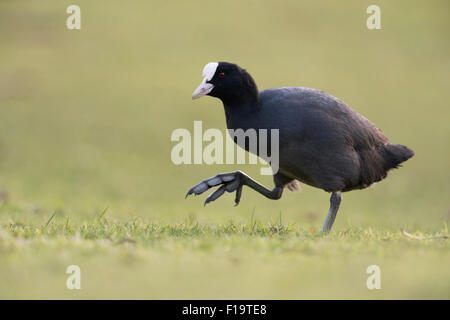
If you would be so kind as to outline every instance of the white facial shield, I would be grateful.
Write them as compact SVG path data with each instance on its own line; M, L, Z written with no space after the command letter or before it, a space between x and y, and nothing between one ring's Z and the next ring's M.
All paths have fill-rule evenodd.
M197 99L211 92L214 87L214 85L206 82L209 81L213 78L218 66L218 62L212 62L207 64L206 64L203 70L203 80L201 83L193 93L192 95L192 99Z

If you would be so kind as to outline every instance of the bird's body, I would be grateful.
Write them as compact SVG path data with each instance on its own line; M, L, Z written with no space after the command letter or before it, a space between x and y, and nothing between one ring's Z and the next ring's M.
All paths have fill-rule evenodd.
M253 129L258 133L260 129L279 129L279 151L278 172L274 174L275 189L269 190L242 172L238 171L216 175L201 182L189 190L188 194L200 194L214 186L223 185L209 196L205 203L213 201L222 195L225 191L230 192L236 191L236 204L239 203L243 186L246 185L271 199L279 199L285 187L289 188L296 180L332 193L330 209L322 231L330 232L341 201L341 192L365 188L385 178L389 170L395 168L414 155L413 151L403 145L391 144L386 136L370 121L356 112L341 100L329 94L319 90L301 87L287 87L270 89L259 92L253 79L246 71L235 64L221 62L207 64L204 69L204 80L194 93L193 98L209 95L221 99L224 106L227 125L228 129ZM241 141L242 147L249 151L249 143Z
M285 87L265 90L260 93L257 102L247 105L230 107L225 104L227 129L257 129L279 129L279 172L288 177L327 191L347 191L364 188L386 177L387 170L397 166L402 159L412 156L411 152L405 152L403 158L393 159L388 152L389 148L397 149L401 152L405 151L405 147L390 144L385 135L372 123L349 107L342 101L329 94L319 90L301 87ZM242 146L249 151L247 146Z

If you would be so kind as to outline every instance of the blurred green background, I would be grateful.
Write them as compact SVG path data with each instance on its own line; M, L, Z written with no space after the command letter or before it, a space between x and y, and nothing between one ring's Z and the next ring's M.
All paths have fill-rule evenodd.
M393 142L410 146L417 154L400 169L391 172L388 179L365 190L346 193L333 231L376 228L382 232L397 232L401 229L433 233L445 230L450 218L450 129L449 122L450 26L448 1L200 1L179 2L161 1L75 1L81 8L81 30L66 29L66 9L73 1L2 1L0 7L0 255L6 261L0 269L0 298L138 297L143 298L260 298L368 297L401 298L450 297L449 251L446 240L426 245L398 243L392 252L385 243L333 239L337 244L315 239L309 252L295 237L289 240L301 249L283 254L272 248L270 237L261 249L252 243L260 240L238 238L232 248L214 239L212 253L177 246L183 239L169 239L158 247L143 245L131 252L126 248L102 251L96 239L77 247L69 237L53 242L43 236L22 244L8 238L10 223L45 224L54 211L62 222L67 217L76 222L90 221L108 207L107 217L123 223L138 218L147 223L176 224L194 220L201 224L249 223L252 215L264 223L280 218L295 225L298 234L320 229L330 202L328 193L306 186L301 193L285 193L280 201L270 201L245 188L240 206L233 207L233 196L227 195L203 208L204 196L184 200L185 193L195 183L219 172L240 169L271 187L272 177L259 176L259 166L215 165L174 165L170 159L172 131L177 128L193 129L193 120L203 120L204 128L226 128L221 101L207 97L192 103L190 94L200 82L202 68L209 61L231 61L250 71L260 89L283 86L306 86L324 90L340 98L380 127ZM384 258L391 267L390 279L400 281L377 296L364 288L366 266ZM75 293L64 289L65 266L77 262L101 271L90 278L97 284ZM366 8L373 3L381 6L382 31L366 29ZM360 271L362 287L353 290L350 281ZM230 255L243 259L237 267L226 258ZM420 272L404 271L420 262ZM402 257L404 244L410 252ZM141 280L146 276L156 280Z

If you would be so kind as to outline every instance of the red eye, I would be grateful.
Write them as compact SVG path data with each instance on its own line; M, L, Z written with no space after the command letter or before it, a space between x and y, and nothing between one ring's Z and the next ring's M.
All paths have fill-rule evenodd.
M221 78L224 78L225 74L222 72L217 75Z

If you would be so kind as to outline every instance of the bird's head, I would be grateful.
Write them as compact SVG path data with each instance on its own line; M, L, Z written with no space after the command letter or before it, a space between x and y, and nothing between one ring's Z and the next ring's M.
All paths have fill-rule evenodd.
M258 100L258 89L253 79L247 71L232 63L224 62L211 62L206 64L203 70L203 80L196 90L192 93L192 99L197 99L203 96L207 95L221 99L226 105L231 105L235 104L252 102Z

